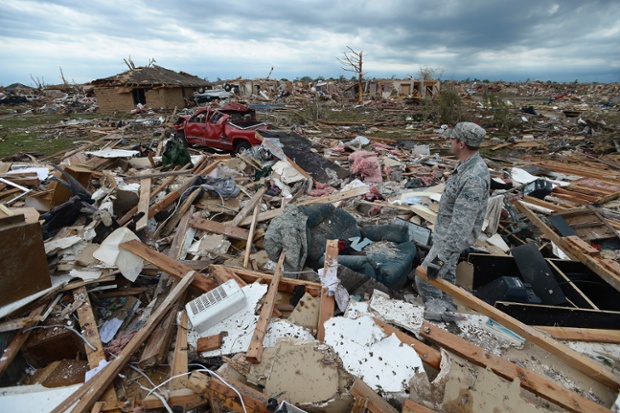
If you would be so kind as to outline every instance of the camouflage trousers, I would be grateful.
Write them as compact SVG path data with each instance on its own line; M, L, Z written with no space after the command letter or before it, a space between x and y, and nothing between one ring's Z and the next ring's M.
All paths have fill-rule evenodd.
M434 299L441 300L454 304L453 298L448 294L445 293L418 277L416 277L415 281L418 293L425 303L430 300ZM456 284L456 267L458 259L458 255L455 260L448 261L444 264L448 266L446 275L443 278L453 284ZM438 248L434 245L433 245L421 265L423 268L427 268L428 264L436 257Z

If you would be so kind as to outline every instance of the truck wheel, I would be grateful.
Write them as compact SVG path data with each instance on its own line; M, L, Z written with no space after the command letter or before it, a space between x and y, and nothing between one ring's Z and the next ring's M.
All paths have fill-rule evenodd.
M184 146L189 146L189 144L186 139L185 134L183 131L180 131L175 133L174 138Z
M224 86L224 90L228 92L230 92L231 88L232 90L232 85L231 85L227 83Z
M244 150L250 149L251 147L250 143L246 141L242 140L237 142L234 145L234 154L237 154Z

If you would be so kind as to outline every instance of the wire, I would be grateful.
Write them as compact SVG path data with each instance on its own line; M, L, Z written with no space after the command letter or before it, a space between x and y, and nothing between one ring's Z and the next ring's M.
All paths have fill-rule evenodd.
M64 328L69 330L77 335L84 341L86 345L94 351L97 351L97 348L92 344L79 332L71 327L65 325L59 324L54 324L56 325L40 326L34 326L23 330L22 334L28 331L35 329L44 329L58 327Z
M221 377L217 374L203 365L196 363L190 363L189 366L193 366L192 365L201 367L202 368L194 371L204 371L215 377L223 383L237 394L241 402L242 407L244 411L244 413L248 413L242 396L239 391L232 386ZM171 381L177 378L185 376L190 374L193 372L189 372L185 373L182 373L178 375L173 376L154 387L146 396L147 397L153 392L166 384Z

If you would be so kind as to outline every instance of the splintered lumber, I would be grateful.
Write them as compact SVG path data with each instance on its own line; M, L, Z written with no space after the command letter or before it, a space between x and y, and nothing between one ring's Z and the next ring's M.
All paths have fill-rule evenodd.
M407 399L406 399L403 406L401 413L436 413L436 411L426 407L411 400Z
M227 224L205 219L201 218L194 218L190 221L190 225L194 228L199 229L210 232L224 235L230 238L241 240L247 240L249 236L249 231L245 229L232 226Z
M293 293L295 286L304 285L306 292L307 292L314 297L320 297L322 285L319 283L285 277L280 279L279 290L283 292ZM250 283L256 282L258 280L262 280L270 283L274 275L239 268L225 267L227 269L242 278L245 282ZM213 265L209 268L216 268L222 266Z
M148 212L150 202L151 184L151 178L146 178L141 180L140 185L140 194L139 201L137 207L137 213L143 213L143 215L138 221L136 225L136 231L142 230L147 226L149 211Z
M267 293L265 297L252 339L245 357L250 362L255 364L260 363L263 350L263 341L274 309L276 296L278 292L278 284L280 280L286 253L282 252L279 259L275 273L272 279Z
M6 370L18 354L21 348L31 334L33 330L25 331L27 329L37 324L47 305L48 304L42 304L30 312L29 317L31 321L18 331L6 349L4 349L2 356L0 359L0 377L4 374Z
M231 409L236 412L242 412L249 411L263 413L271 413L267 408L269 397L262 393L240 382L233 379L227 379L228 386L216 377L211 377L195 370L190 376L187 385L188 388L201 395L216 398L223 402L224 407ZM237 393L232 388L236 389L242 397L243 405Z
M241 221L248 216L251 211L255 209L256 206L260 206L260 202L268 187L269 186L265 185L256 192L249 201L230 223L230 225L237 227Z
M155 233L156 238L160 233L167 236L175 229L182 218L192 205L201 193L201 189L197 188L188 196L173 214L169 217L165 223L161 225Z
M175 277L180 279L192 269L171 258L146 246L138 240L131 240L119 245L120 247L138 256L154 265L163 271ZM218 286L215 281L203 274L200 274L193 280L192 285L205 292L209 291Z
M88 295L85 285L77 288L73 291L74 301L84 303L76 309L81 329L82 334L96 349L94 350L88 346L84 346L88 360L89 368L92 369L98 366L100 362L106 360L105 354L97 327L97 324ZM102 397L103 401L110 402L118 402L118 398L113 386L108 386ZM115 411L121 411L117 409Z
M422 361L437 369L440 369L441 357L441 353L437 350L431 347L398 329L375 317L373 317L376 324L388 335L395 334L398 339L405 344L410 345L422 359Z
M397 413L398 411L385 400L369 387L366 383L359 379L356 379L350 390L352 396L364 398L368 400L367 409L373 413Z
M608 330L584 328L564 327L536 326L537 329L544 331L559 340L580 341L586 342L607 343L620 344L620 330Z
M366 186L353 189L347 191L319 197L303 200L294 204L298 206L308 205L318 203L333 203L359 196L365 195L370 191L370 187ZM280 208L260 213L257 218L258 222L269 220L279 215L282 211ZM251 224L253 218L247 217L239 223L239 226L245 226ZM230 224L230 220L224 224Z
M243 267L248 268L249 261L249 257L251 252L255 230L256 230L257 218L260 211L260 205L256 205L254 211L250 228L247 240L246 245L243 262Z
M83 412L91 408L98 399L129 360L133 354L142 344L170 308L192 282L198 273L190 270L182 279L151 316L143 327L139 329L124 349L105 367L93 378L84 384L70 396L54 409L51 413L61 413L67 411L77 402L77 404L72 408L71 412Z
M490 318L546 351L554 355L576 369L616 391L620 390L620 377L616 376L610 369L580 354L561 343L549 337L542 332L521 322L479 299L472 294L441 278L429 280L425 268L418 266L416 270L416 276L428 282L467 306Z
M479 366L490 369L499 376L511 381L518 379L521 387L530 391L535 394L572 412L583 413L605 412L610 413L608 409L584 397L565 388L551 380L527 370L503 358L487 352L481 348L463 339L427 322L423 322L420 333L424 337L436 343L447 350L460 356Z
M317 339L322 342L324 341L325 333L324 323L334 315L335 297L328 295L328 288L321 288L321 301L319 311L318 330ZM337 271L338 259L338 240L327 240L324 265L324 273L327 277L328 272L333 271Z
M221 347L223 339L227 333L221 331L219 334L211 335L212 336L202 337L198 338L196 346L196 352L200 353L217 349Z
M208 404L209 400L204 395L195 393L195 392L189 389L180 389L167 392L166 396L168 405L173 408L178 407L183 407L183 411L189 411ZM165 407L161 399L153 395L152 394L139 402L140 406L146 409L159 409Z
M229 280L234 279L240 287L246 286L248 284L230 269L232 268L228 267L219 265L214 265L210 267L210 273L220 285L224 283Z
M171 370L171 378L188 372L188 342L187 338L188 326L188 317L186 311L181 311L181 319L177 329L176 339ZM182 375L184 376L173 378L169 385L169 389L180 389L186 387L187 379L187 375Z

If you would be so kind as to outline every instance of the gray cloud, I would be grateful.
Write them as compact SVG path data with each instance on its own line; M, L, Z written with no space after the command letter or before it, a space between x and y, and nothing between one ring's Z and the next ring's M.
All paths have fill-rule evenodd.
M518 2L483 0L462 1L446 0L431 2L398 0L372 1L339 0L258 1L239 7L226 2L182 1L82 1L4 0L0 6L0 85L15 82L30 83L30 75L45 78L46 83L58 83L60 66L67 77L83 82L125 71L122 60L130 55L136 64L143 65L152 57L161 65L174 70L182 70L208 79L265 76L274 65L274 77L294 78L307 75L329 77L352 76L342 70L337 60L350 47L364 52L368 77L382 77L416 75L420 67L432 67L444 72L444 78L479 78L511 80L539 79L543 80L620 82L620 5L617 1L529 0Z

